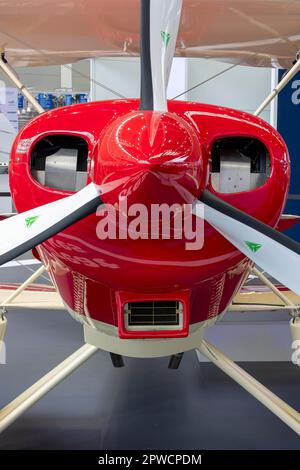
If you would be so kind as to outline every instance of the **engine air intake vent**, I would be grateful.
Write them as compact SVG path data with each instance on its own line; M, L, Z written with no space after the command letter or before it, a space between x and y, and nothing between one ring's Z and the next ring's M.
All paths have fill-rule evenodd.
M269 153L263 142L251 137L226 137L218 140L214 143L211 154L212 162L212 169L211 182L213 187L217 192L224 193L235 193L252 190L261 187L268 179L271 172L271 162Z
M86 185L87 177L88 145L84 139L78 136L58 134L53 134L39 140L33 148L30 159L30 165L31 173L34 179L46 187L68 191L78 191Z
M175 329L182 328L183 304L178 301L144 301L140 302L132 302L125 304L124 308L125 312L125 325L128 330L141 330L146 331L152 330Z

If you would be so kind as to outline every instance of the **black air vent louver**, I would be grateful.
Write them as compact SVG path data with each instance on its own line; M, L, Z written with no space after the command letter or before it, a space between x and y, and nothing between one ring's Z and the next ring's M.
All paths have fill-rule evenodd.
M132 302L125 305L125 310L128 316L128 327L143 326L147 327L154 326L178 326L180 322L180 302L176 301L147 301L143 302Z

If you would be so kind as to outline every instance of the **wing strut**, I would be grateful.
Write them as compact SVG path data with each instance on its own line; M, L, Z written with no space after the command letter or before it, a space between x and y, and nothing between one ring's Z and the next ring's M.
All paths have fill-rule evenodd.
M300 58L298 53L297 55L297 59L296 61L289 71L285 74L281 80L277 85L267 97L256 110L254 113L254 116L259 116L265 109L274 99L285 87L296 74L300 69Z
M43 113L45 111L42 107L30 92L20 80L18 76L14 70L8 63L5 57L4 53L1 54L0 63L0 68L5 75L16 87L28 101L39 114Z

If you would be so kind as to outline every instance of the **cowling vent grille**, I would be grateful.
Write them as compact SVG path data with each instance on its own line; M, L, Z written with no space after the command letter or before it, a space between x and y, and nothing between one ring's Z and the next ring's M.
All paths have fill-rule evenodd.
M183 303L174 300L170 301L160 301L146 301L132 302L125 304L124 308L125 318L125 324L128 330L150 330L173 329L178 329L182 327Z

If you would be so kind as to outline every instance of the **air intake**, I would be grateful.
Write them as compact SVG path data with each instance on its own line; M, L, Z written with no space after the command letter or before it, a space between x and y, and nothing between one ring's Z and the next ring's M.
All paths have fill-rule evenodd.
M178 301L173 300L171 301L155 301L133 302L128 303L124 305L125 321L126 330L148 331L155 330L165 330L178 329L182 328L183 304Z

